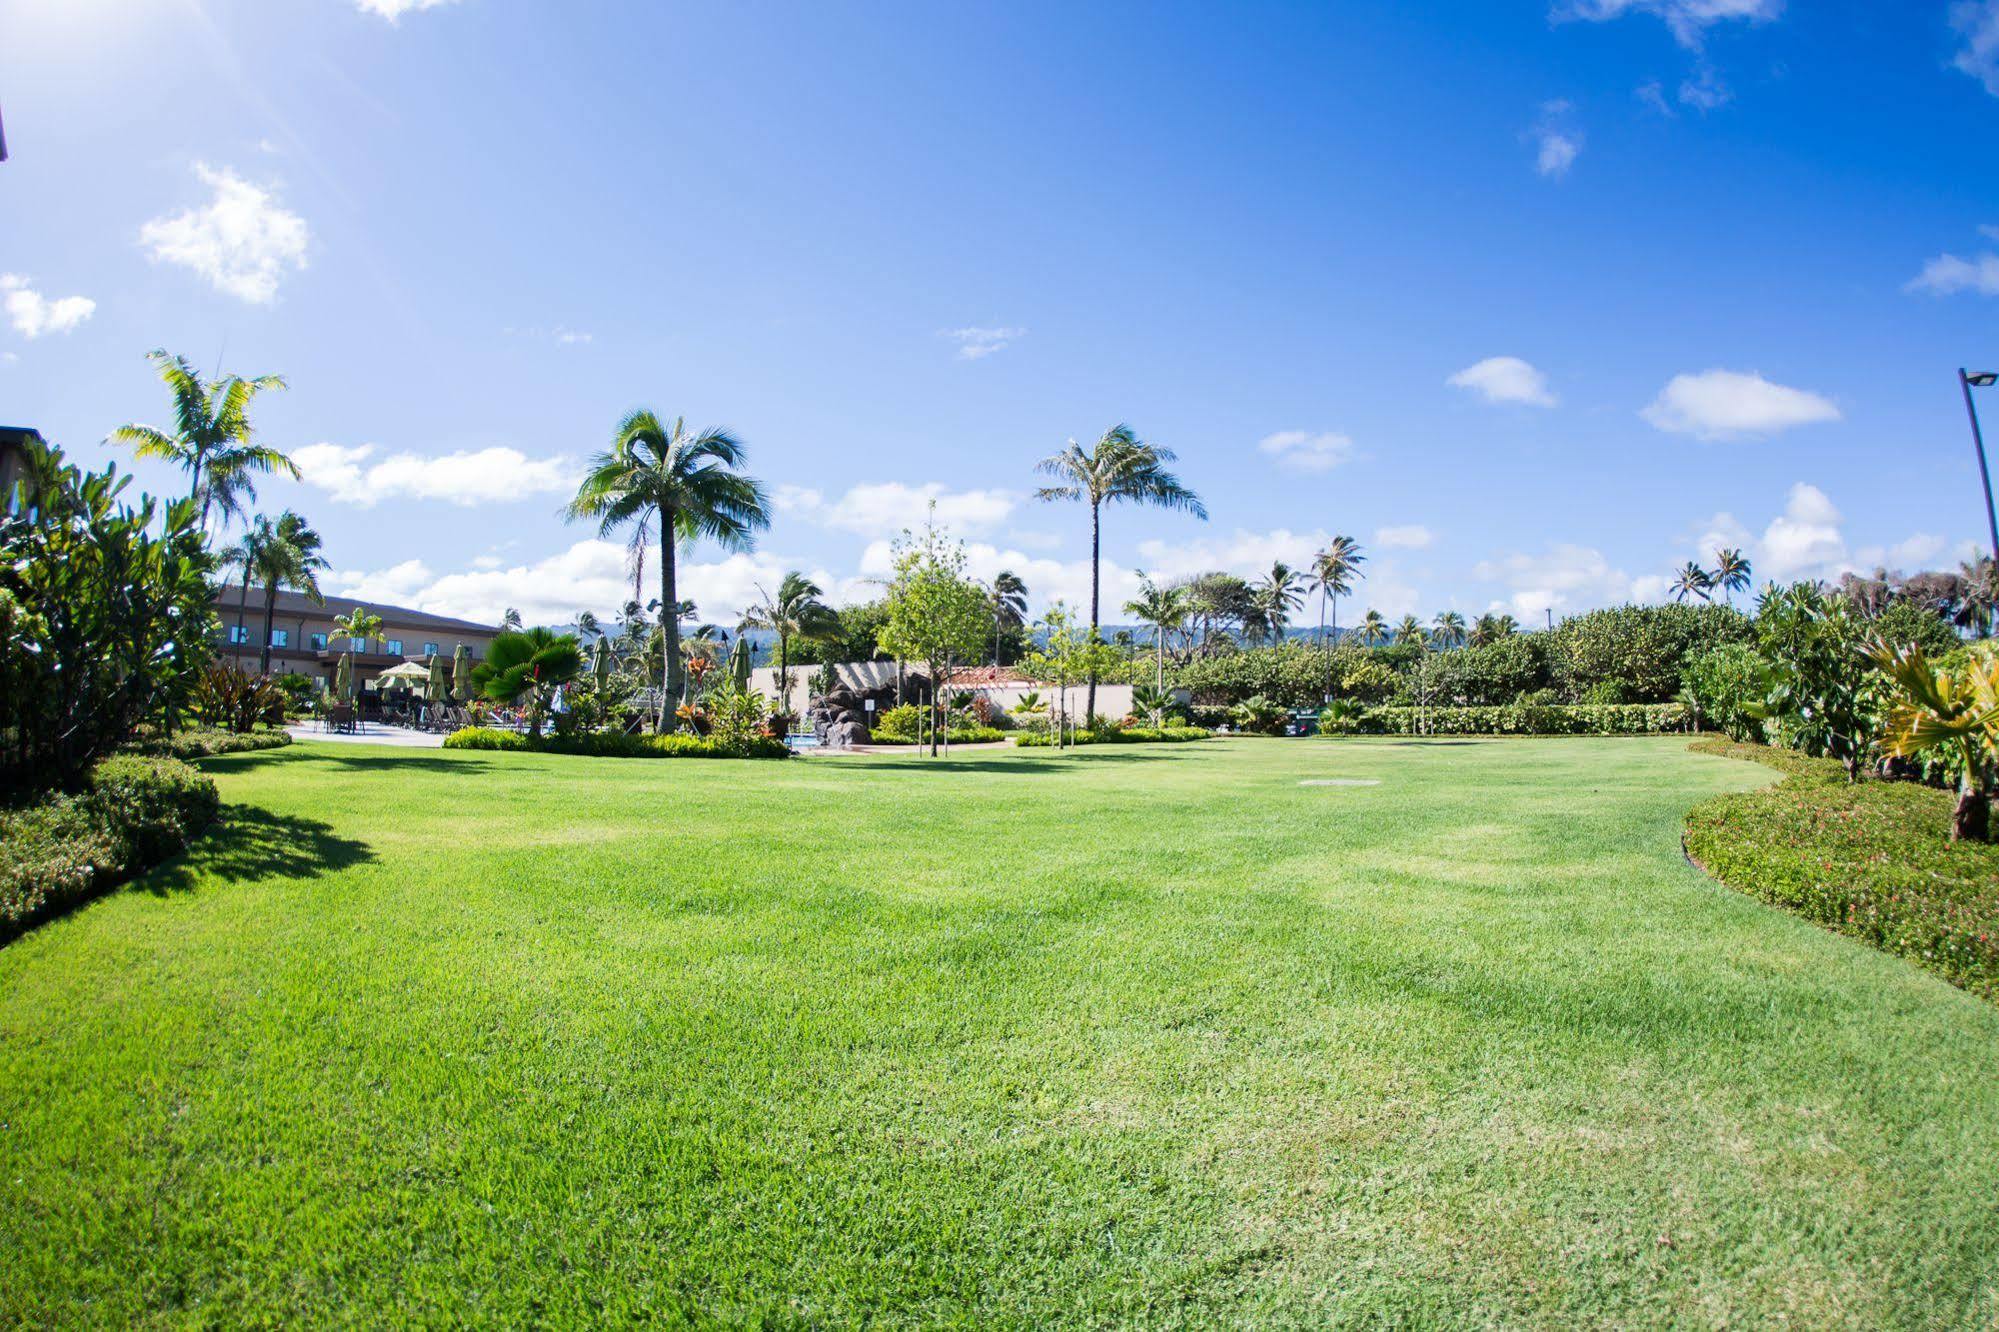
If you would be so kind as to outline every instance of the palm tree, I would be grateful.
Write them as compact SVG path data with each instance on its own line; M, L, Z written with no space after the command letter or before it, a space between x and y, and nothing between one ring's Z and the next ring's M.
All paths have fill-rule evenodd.
M1039 489L1035 496L1042 501L1085 501L1090 506L1092 537L1090 630L1095 638L1100 622L1101 511L1104 505L1122 500L1188 512L1205 521L1207 512L1196 494L1185 486L1164 466L1176 458L1172 451L1142 442L1128 425L1120 424L1105 432L1090 451L1071 440L1064 450L1039 462L1038 471L1061 479L1058 484ZM1088 680L1085 717L1094 715L1096 677L1093 669Z
M564 514L571 519L596 519L603 536L658 519L660 568L659 612L665 665L664 698L657 725L662 730L674 725L671 700L678 696L681 684L675 547L706 537L733 551L752 548L755 532L769 526L769 505L762 485L740 472L745 450L734 434L716 427L690 434L682 417L669 423L652 411L638 409L621 421L609 449L591 460L590 469Z
M379 634L383 626L382 618L357 605L348 615L334 617L333 625L339 635L350 640L350 649L356 641L360 646L355 650L367 652L369 641Z
M1405 645L1426 646L1429 635L1413 614L1403 616L1395 632L1394 640L1397 645Z
M506 607L501 620L501 628L506 631L518 631L522 628L523 622L522 614L516 607Z
M1386 638L1388 631L1387 622L1378 610L1371 608L1365 612L1361 626L1361 630L1364 642L1371 646L1380 643Z
M1697 596L1704 601L1711 601L1712 576L1691 560L1677 572L1670 586L1675 602L1683 602L1690 596Z
M778 635L778 667L776 680L780 711L788 712L790 699L789 642L795 637L814 642L828 642L840 636L841 628L837 614L822 601L823 589L801 572L793 571L785 573L774 598L759 588L765 600L745 617L744 624L749 627L770 630Z
M1002 570L994 578L991 589L991 597L994 619L994 667L1000 666L1002 633L1009 629L1017 630L1025 625L1028 605L1028 589L1024 581L1011 571Z
M1189 600L1186 588L1156 585L1141 573L1141 589L1138 597L1124 604L1123 611L1155 630L1156 672L1155 689L1163 692L1164 644L1168 633L1180 631L1188 618Z
M274 524L260 516L256 525L265 535L256 571L264 587L264 611L258 674L269 674L277 594L281 587L290 587L303 593L315 606L325 603L317 579L317 573L331 566L321 554L322 538L300 515L287 509Z
M1712 575L1712 585L1722 587L1728 604L1732 605L1733 591L1746 590L1752 585L1752 569L1750 561L1738 548L1723 548L1716 553L1716 567Z
M1313 559L1309 588L1321 594L1321 641L1324 637L1326 604L1330 601L1333 638L1337 643L1337 600L1339 596L1352 594L1355 581L1365 577L1359 567L1366 559L1357 541L1349 536L1337 535Z
M144 424L128 424L115 429L106 441L132 445L138 457L166 460L179 466L190 475L189 498L199 501L201 523L205 528L212 508L219 508L225 520L242 514L244 501L255 497L252 475L278 473L297 479L299 470L283 452L255 443L247 408L259 392L285 388L285 380L273 374L250 379L232 375L206 382L186 359L157 348L148 353L172 395L173 427L170 431Z
M1929 663L1919 645L1892 646L1877 640L1867 646L1866 653L1897 689L1884 719L1884 749L1894 756L1907 757L1931 750L1945 751L1959 776L1958 798L1953 817L1951 841L1984 841L1991 839L1987 775L1994 756L1999 754L1999 654L1972 654L1962 667L1954 670Z
M230 575L229 581L234 581L233 575L239 571L242 575L239 592L239 602L235 628L235 638L240 641L244 636L244 622L247 611L247 594L263 556L263 547L269 539L270 525L266 519L260 518L233 543L219 552L217 557L219 569Z
M592 611L586 609L578 613L575 622L575 626L579 639L594 639L602 636L601 623Z
M485 660L472 671L472 683L488 699L509 705L525 701L527 708L527 735L531 740L539 737L543 713L555 691L582 673L585 664L575 637L556 634L546 628L538 627L526 630L501 632L491 643Z
M1463 645L1467 636L1466 624L1462 614L1453 609L1439 614L1435 619L1432 641L1441 648L1453 648Z
M1303 605L1307 583L1283 562L1274 562L1269 573L1255 589L1264 621L1272 636L1281 639L1292 612Z

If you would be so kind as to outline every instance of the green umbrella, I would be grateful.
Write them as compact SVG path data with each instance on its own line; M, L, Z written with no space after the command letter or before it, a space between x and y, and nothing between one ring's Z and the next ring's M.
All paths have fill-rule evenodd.
M437 653L431 653L428 663L428 677L425 687L425 700L433 704L442 702L447 691L446 674L443 660Z
M732 651L730 666L731 673L738 685L747 686L751 675L753 655L747 636L739 633Z
M600 692L608 688L612 672L612 654L608 637L601 637L597 640L593 670L596 687Z
M469 649L461 643L455 647L451 672L451 694L460 703L469 702L472 692L472 669Z
M343 652L337 663L334 690L336 697L345 702L352 702L353 698L351 653Z

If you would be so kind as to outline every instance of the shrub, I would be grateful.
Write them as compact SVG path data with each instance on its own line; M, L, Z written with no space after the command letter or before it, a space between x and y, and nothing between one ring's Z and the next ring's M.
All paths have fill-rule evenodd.
M1685 667L1693 657L1723 643L1748 641L1752 634L1747 616L1725 605L1632 606L1598 609L1566 620L1552 634L1550 669L1554 680L1569 698L1600 703L1661 703L1672 699L1680 688Z
M915 704L905 704L879 713L870 727L871 736L876 740L890 742L899 739L913 739L921 720L921 709Z
M1100 744L1178 743L1212 738L1212 733L1204 728L1188 726L1172 726L1156 728L1134 726L1098 732L1082 731L1072 737L1070 743L1079 745ZM1040 734L1021 734L1014 737L1015 745L1021 747L1054 747L1053 736L1045 732Z
M660 735L636 735L619 732L593 732L567 736L529 737L521 732L468 726L447 737L443 748L459 750L544 753L579 756L629 758L787 758L791 751L781 740L758 735L734 744L713 737L676 733Z
M175 759L126 755L99 762L83 792L47 796L38 804L0 813L0 940L13 936L38 919L102 893L181 850L214 819L219 803L214 783L193 768Z
M1484 645L1431 653L1420 669L1430 702L1458 706L1499 706L1545 687L1550 682L1546 635L1513 634Z
M1239 730L1250 734L1282 735L1288 718L1285 709L1261 695L1248 698L1230 711L1230 721Z
M956 744L991 743L1006 739L1009 733L994 727L959 725L950 728L947 733L949 743ZM920 743L915 735L884 735L878 732L871 732L872 743L895 746L914 745ZM928 735L920 742L928 744Z
M1716 737L1694 742L1694 750L1761 762L1788 774L1784 780L1758 790L1715 797L1693 807L1685 822L1688 854L1721 883L1909 960L1986 999L1999 998L1999 845L1947 840L1954 804L1952 794L1910 782L1849 782L1839 761L1778 749L1732 743Z
M286 696L278 681L270 677L254 675L233 663L217 661L209 664L197 675L190 702L191 710L210 725L229 731L248 733L259 723L283 723Z
M1364 734L1414 734L1420 721L1424 735L1640 735L1686 731L1691 721L1689 710L1682 704L1603 705L1595 704L1553 705L1519 703L1498 707L1431 707L1426 709L1398 706L1371 709L1362 715L1355 729Z
M202 730L183 730L168 738L152 730L141 731L127 747L131 753L175 758L187 762L228 753L260 751L287 746L294 740L289 733L279 728L245 732Z
M1730 643L1709 650L1694 658L1685 669L1684 685L1700 710L1702 723L1723 731L1736 741L1753 742L1763 740L1762 722L1749 710L1761 706L1769 687L1767 666L1754 649L1744 643Z

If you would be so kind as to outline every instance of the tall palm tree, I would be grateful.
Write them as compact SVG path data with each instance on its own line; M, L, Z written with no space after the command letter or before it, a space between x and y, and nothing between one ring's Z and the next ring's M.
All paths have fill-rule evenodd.
M383 626L382 617L367 611L365 607L357 605L347 615L333 617L333 625L337 635L350 640L350 649L365 652L369 650L368 643L379 634ZM358 641L359 648L352 647Z
M1378 610L1370 608L1366 611L1361 624L1361 631L1364 642L1371 646L1384 641L1388 632L1387 622Z
M1028 589L1024 581L1011 571L1002 570L994 578L990 592L994 618L994 667L1000 666L1002 633L1006 630L1017 630L1025 625L1028 605Z
M324 600L316 575L331 566L321 554L322 537L297 513L287 510L273 523L259 516L257 526L267 531L257 570L264 589L264 611L258 673L269 674L277 594L281 587L290 587L302 593L315 605L324 605Z
M579 639L595 639L602 636L601 623L592 611L586 609L578 613L575 622L575 626Z
M1432 641L1441 648L1453 648L1463 645L1467 636L1466 623L1462 614L1453 609L1437 615L1433 623Z
M522 613L516 608L507 606L504 611L501 620L501 628L506 631L518 631L522 629L523 623Z
M676 545L708 538L733 551L752 548L755 532L769 526L769 504L761 483L741 473L744 447L731 432L714 428L690 433L681 417L669 423L650 410L631 412L619 425L609 449L595 456L576 496L564 511L569 520L595 519L603 536L658 519L660 568L659 616L663 640L665 698L656 725L663 730L675 725L672 702L681 688Z
M201 523L206 526L212 509L219 509L225 519L243 514L244 501L255 498L253 475L277 473L297 479L299 471L286 454L255 442L247 410L258 393L287 386L281 376L269 375L248 379L232 375L205 382L187 359L156 348L148 354L172 394L172 430L141 424L127 424L114 430L106 441L134 446L137 457L159 459L179 465L190 477L189 498L199 501Z
M1712 576L1691 560L1677 572L1670 586L1675 602L1683 602L1690 596L1697 596L1704 601L1711 601Z
M1262 616L1272 636L1281 639L1288 624L1291 613L1303 605L1307 582L1286 564L1274 561L1269 573L1254 589L1261 605Z
M1185 588L1157 585L1141 573L1141 589L1138 596L1124 604L1123 611L1155 630L1156 672L1155 689L1163 693L1164 645L1168 634L1180 631L1186 622L1189 612L1189 597Z
M744 621L745 626L775 632L778 637L777 691L780 711L788 711L790 698L789 643L793 637L815 642L828 642L840 636L841 628L837 614L823 602L823 589L801 572L791 571L785 574L774 597L758 588L764 602L750 610Z
M1711 576L1712 585L1721 587L1727 601L1732 607L1732 594L1736 591L1746 591L1752 584L1752 569L1750 561L1741 550L1734 548L1723 548L1716 553L1716 566Z
M1321 599L1321 641L1324 637L1326 605L1330 600L1333 639L1337 643L1337 600L1339 596L1352 594L1356 581L1365 577L1359 567L1366 559L1357 541L1350 536L1336 535L1313 559L1309 589L1319 592Z
M1142 442L1128 425L1120 424L1105 432L1089 451L1070 440L1064 450L1039 462L1038 471L1059 478L1058 484L1037 489L1036 497L1043 501L1084 501L1089 505L1091 517L1091 589L1090 630L1095 638L1100 624L1101 510L1107 504L1123 501L1188 512L1205 521L1208 513L1196 494L1180 482L1165 466L1176 458L1172 451ZM1093 715L1097 680L1093 670L1088 680L1085 717Z
M1394 639L1396 645L1407 645L1426 646L1429 636L1421 624L1412 613L1403 617L1396 629Z
M240 641L244 636L244 627L247 610L247 595L263 556L263 549L270 537L270 523L260 516L237 540L218 552L218 567L234 582L234 575L240 572L239 599L235 628L235 638Z

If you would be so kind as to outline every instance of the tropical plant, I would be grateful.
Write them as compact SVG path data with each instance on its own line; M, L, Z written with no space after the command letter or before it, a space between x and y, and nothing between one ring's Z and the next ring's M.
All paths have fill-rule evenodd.
M1695 656L1684 668L1683 687L1700 720L1740 742L1760 742L1763 738L1763 725L1757 714L1770 689L1769 669L1757 651L1746 643L1724 643Z
M1433 622L1431 640L1439 648L1456 648L1464 645L1467 638L1467 626L1462 613L1450 609L1436 616Z
M1028 603L1028 589L1024 581L1011 571L1002 570L994 578L990 590L993 618L993 663L996 668L1000 665L1003 638L1006 632L1020 630L1025 626Z
M253 571L263 587L264 599L258 670L260 675L269 673L277 594L281 587L289 587L302 593L316 606L325 602L316 575L330 565L320 553L323 539L300 515L287 509L273 524L260 515L253 526L259 537Z
M839 636L840 626L837 614L822 601L823 589L803 573L791 571L784 574L775 596L757 588L764 600L745 617L744 625L774 632L778 638L778 661L776 681L779 711L788 711L791 694L789 643L795 638L816 641L829 641Z
M1181 483L1165 466L1176 458L1172 451L1142 442L1128 425L1120 424L1105 432L1089 451L1070 440L1065 449L1039 462L1038 471L1059 478L1057 484L1038 489L1035 496L1042 501L1082 501L1089 505L1091 521L1091 596L1089 630L1095 636L1100 623L1101 510L1105 505L1122 501L1187 512L1205 521L1207 512L1196 494ZM1087 684L1086 716L1094 713L1096 677L1092 676Z
M602 634L602 627L598 617L591 611L586 609L579 612L575 620L575 628L579 639L598 639Z
M1518 628L1516 619L1510 614L1488 612L1477 617L1467 636L1468 645L1475 648L1488 646L1515 634Z
M1155 727L1163 725L1165 712L1174 705L1174 699L1170 693L1151 684L1140 682L1132 687L1134 712L1151 717Z
M1741 550L1734 548L1723 548L1716 553L1716 567L1710 576L1711 586L1722 588L1728 604L1732 604L1732 595L1738 591L1746 591L1752 584L1753 571L1751 563Z
M1024 691L1014 705L1011 711L1024 716L1045 716L1048 711L1048 705L1041 697L1038 691Z
M369 650L368 644L379 635L383 627L382 617L367 611L365 607L356 605L347 615L334 617L332 622L337 635L350 640L350 647L358 645L357 650L365 652Z
M133 446L137 457L164 460L177 465L190 476L189 497L197 502L199 525L205 529L213 509L225 520L242 515L246 502L255 499L254 476L275 473L296 479L300 472L287 455L256 442L247 410L259 392L285 388L285 380L274 374L248 379L232 375L206 382L186 359L157 348L148 354L172 397L172 429L129 423L113 431L107 441Z
M1846 597L1828 594L1818 583L1802 582L1764 595L1755 623L1760 653L1770 666L1769 688L1763 700L1747 711L1776 729L1775 740L1813 756L1829 756L1842 761L1850 781L1856 781L1876 727L1880 691L1866 666L1866 623Z
M604 536L659 520L660 591L659 612L666 699L678 697L681 683L676 548L706 537L729 550L750 549L756 532L769 526L769 506L761 484L741 472L745 449L731 432L714 428L691 433L679 417L670 424L653 412L639 409L621 420L609 449L595 456L576 495L564 512L571 520L595 519ZM659 708L659 728L666 728L671 706Z
M1370 608L1364 615L1361 627L1363 641L1369 645L1376 645L1386 640L1388 636L1388 623L1378 610Z
M523 618L521 613L517 608L509 606L503 612L500 626L503 630L512 631L519 631L523 625Z
M1398 645L1422 647L1428 645L1429 635L1413 614L1404 616L1396 628L1393 641Z
M1962 564L1959 576L1961 589L1959 603L1952 617L1957 626L1979 636L1991 635L1999 625L1999 563L1989 556L1981 556Z
M525 706L527 713L527 736L538 739L545 710L557 689L583 673L583 659L576 638L540 627L517 631L503 631L493 639L486 658L472 673L473 684L488 701L513 706Z
M725 751L747 755L762 734L769 711L768 700L759 692L742 685L726 675L721 682L708 690L704 697L709 723L709 736Z
M1325 548L1314 556L1310 571L1308 590L1319 592L1321 599L1321 642L1324 637L1327 609L1330 604L1332 634L1334 641L1338 640L1337 607L1338 597L1352 593L1356 581L1365 577L1359 566L1367 561L1357 541L1351 536L1335 535Z
M1999 653L1989 649L1967 653L1963 666L1953 668L1931 663L1919 646L1893 646L1877 640L1868 645L1868 656L1894 686L1883 721L1883 748L1893 756L1910 757L1928 752L1938 752L1958 784L1958 797L1953 816L1951 840L1988 841L1991 835L1989 793L1999 756Z
M1164 692L1165 636L1181 629L1188 617L1188 597L1185 588L1158 585L1141 573L1140 595L1124 604L1123 611L1153 629L1155 637L1155 689Z
M1195 649L1206 652L1231 649L1236 645L1228 636L1228 628L1231 624L1241 627L1255 615L1254 594L1248 583L1236 574L1219 571L1198 575L1184 586L1189 621L1194 625Z
M1279 560L1273 563L1269 572L1254 590L1266 624L1272 637L1282 637L1292 613L1303 605L1308 584L1298 573Z
M934 702L940 698L954 662L979 658L989 617L987 592L966 575L966 556L961 542L943 540L933 526L927 526L920 537L907 533L897 541L893 575L888 588L888 617L879 634L881 646L900 660L925 663ZM933 728L931 752L936 753L938 738Z
M53 788L75 789L85 781L93 765L149 721L172 729L200 670L213 653L208 636L216 622L210 577L214 567L194 502L184 500L162 507L149 497L127 501L129 481L113 468L90 474L66 463L60 450L31 438L26 445L23 484L35 497L33 510L0 507L0 802Z
M1317 729L1319 733L1329 735L1348 734L1357 729L1365 709L1359 701L1349 698L1340 698L1329 701L1318 713Z
M1675 601L1683 603L1690 597L1697 597L1703 601L1710 601L1715 578L1697 564L1690 561L1677 571L1669 587Z
M1258 694L1238 704L1231 710L1230 721L1241 731L1252 734L1283 735L1287 719L1286 711L1278 704Z
M212 661L199 673L192 691L191 710L210 726L238 733L248 733L260 722L282 721L286 695L276 681L264 675L253 675L231 662Z

